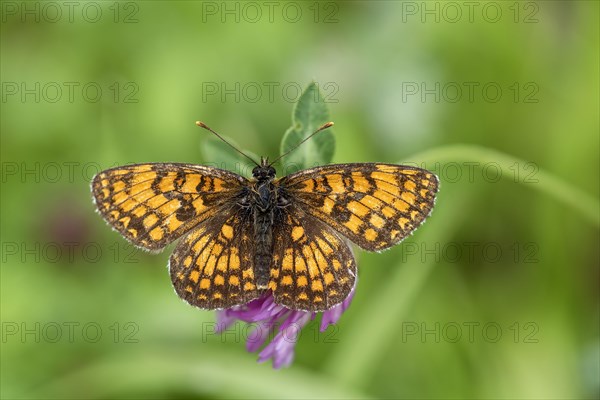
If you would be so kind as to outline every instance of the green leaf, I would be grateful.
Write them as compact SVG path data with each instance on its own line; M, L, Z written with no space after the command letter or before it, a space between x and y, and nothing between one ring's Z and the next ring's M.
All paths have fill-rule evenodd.
M292 125L286 132L281 143L281 154L287 152L311 134L321 126L330 120L328 107L316 83L312 82L306 88L295 105L292 116ZM335 138L331 128L317 134L314 138L313 138L282 158L283 171L284 175L307 168L330 163L333 157L335 146Z
M243 176L247 177L251 176L251 172L255 165L248 159L234 150L220 139L211 136L204 141L201 147L202 155L206 165L231 171ZM261 159L253 153L245 150L241 150L251 158L257 162ZM230 143L237 148L241 148L233 140L223 135L220 135Z

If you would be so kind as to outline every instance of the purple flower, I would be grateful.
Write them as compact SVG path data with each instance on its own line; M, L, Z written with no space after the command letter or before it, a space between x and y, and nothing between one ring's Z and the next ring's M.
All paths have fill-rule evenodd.
M280 305L275 304L271 291L245 305L217 311L217 332L222 333L238 319L249 324L254 324L254 329L248 334L246 347L249 352L254 352L259 350L270 337L271 341L260 351L258 361L262 362L273 359L273 367L277 369L288 366L292 363L294 356L294 350L302 328L319 313L315 312L292 310ZM320 331L324 332L329 325L337 323L343 313L349 306L353 298L355 288L353 288L343 302L322 313Z

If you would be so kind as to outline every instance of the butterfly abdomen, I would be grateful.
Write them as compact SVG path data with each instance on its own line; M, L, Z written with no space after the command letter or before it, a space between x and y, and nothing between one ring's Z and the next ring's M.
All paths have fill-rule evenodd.
M258 210L255 210L255 261L254 272L258 288L266 288L269 280L270 265L271 265L273 254L273 239L272 235L273 215L273 210L269 210L269 212L262 212Z
M253 208L254 220L254 241L255 245L254 268L254 274L258 288L266 288L270 278L270 268L273 256L273 236L272 231L274 219L274 214L275 198L271 181L260 181L256 183Z

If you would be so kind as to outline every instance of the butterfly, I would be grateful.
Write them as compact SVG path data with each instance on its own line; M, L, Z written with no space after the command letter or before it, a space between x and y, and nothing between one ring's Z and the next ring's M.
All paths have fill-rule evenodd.
M222 309L245 304L268 291L272 292L275 303L294 310L324 311L342 302L355 285L357 267L349 241L368 251L381 251L397 244L417 228L432 211L439 181L433 173L416 167L379 163L356 163L327 165L303 170L277 179L272 164L265 157L253 168L251 180L226 170L201 165L174 163L154 163L127 165L102 171L92 179L92 192L98 212L116 230L134 245L150 251L160 251L175 240L180 239L169 261L169 271L176 293L189 304L204 309ZM327 123L295 147L334 123ZM197 124L230 143L202 123Z

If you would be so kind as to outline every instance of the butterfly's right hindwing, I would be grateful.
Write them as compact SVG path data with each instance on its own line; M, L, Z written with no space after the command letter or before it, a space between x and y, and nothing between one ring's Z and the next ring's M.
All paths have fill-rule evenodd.
M274 227L275 242L269 287L272 291L276 303L295 310L316 311L324 311L342 302L348 295L355 284L356 270L356 263L349 245L338 233L321 221L306 213L297 205L291 205L281 210L278 218L279 222Z

